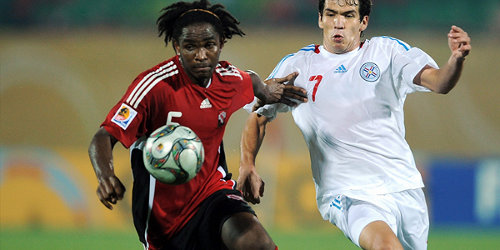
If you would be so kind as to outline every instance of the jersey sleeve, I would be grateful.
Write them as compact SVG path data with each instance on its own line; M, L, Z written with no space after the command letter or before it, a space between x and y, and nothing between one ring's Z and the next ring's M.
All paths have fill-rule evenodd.
M229 64L225 67L229 67L227 72L223 73L219 70L219 73L222 81L230 83L234 88L236 94L232 100L231 108L231 112L235 112L244 106L252 101L254 96L252 80L249 74ZM228 72L233 72L230 76Z
M133 102L134 96L143 77L139 75L130 86L123 97L119 101L109 112L107 116L100 126L121 142L124 147L128 148L139 138L146 133L146 126L145 122L147 115L147 105L143 104L146 102L141 102L141 105L137 105Z
M237 99L242 101L238 104L238 109L247 104L252 102L254 98L254 93L252 80L250 74L239 69L238 69L243 79L240 91L241 95L241 98Z
M400 84L399 88L401 94L410 93L418 91L425 92L430 92L430 90L422 86L416 84L412 81L415 77L424 67L429 66L435 68L439 68L435 61L426 53L420 49L415 47L411 47L407 44L397 39L393 39L392 67L393 77L395 78L393 82Z
M290 107L284 104L280 103L277 103L273 104L269 104L262 107L261 107L255 111L257 114L262 115L266 117L271 121L275 119L278 113L282 113L290 111Z

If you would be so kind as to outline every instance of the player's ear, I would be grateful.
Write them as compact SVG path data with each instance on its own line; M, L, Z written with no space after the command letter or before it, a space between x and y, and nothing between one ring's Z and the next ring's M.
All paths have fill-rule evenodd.
M366 30L367 27L369 22L369 16L364 16L362 20L361 21L360 32L364 32L362 31Z
M223 38L221 38L220 41L220 48L221 50L224 46L226 42L227 41Z
M323 18L322 13L319 13L318 11L318 25L320 29L323 29L324 26L323 25L322 16Z
M172 41L173 45L176 55L180 55L180 47L179 43L175 40Z

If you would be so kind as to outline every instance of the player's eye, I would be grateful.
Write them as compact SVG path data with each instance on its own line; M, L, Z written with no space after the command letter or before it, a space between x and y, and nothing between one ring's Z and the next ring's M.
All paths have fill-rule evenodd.
M190 44L185 44L184 47L184 49L188 51L192 51L195 50L196 47L194 45Z
M212 49L217 45L213 42L208 42L210 43L207 43L205 47L208 49Z
M328 17L332 17L335 16L335 13L330 11L327 11L323 14Z

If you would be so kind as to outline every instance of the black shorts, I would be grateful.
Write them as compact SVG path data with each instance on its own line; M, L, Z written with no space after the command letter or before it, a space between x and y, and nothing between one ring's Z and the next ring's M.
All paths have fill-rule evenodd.
M215 250L226 249L222 241L221 234L223 223L231 216L240 212L247 212L255 215L254 211L242 197L240 192L236 190L223 189L216 192L208 197L201 203L198 211L186 225L177 233L172 236L165 244L161 250L199 250Z

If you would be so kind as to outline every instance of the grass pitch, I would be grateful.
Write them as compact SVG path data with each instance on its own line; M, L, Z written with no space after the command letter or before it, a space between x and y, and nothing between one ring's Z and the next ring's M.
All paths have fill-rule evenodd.
M19 249L26 249L43 250L47 249L56 250L61 249L84 250L91 249L95 250L106 249L117 249L124 250L143 249L134 231L127 231L73 230L17 229L0 229L0 249L4 250ZM457 250L461 250L500 249L500 229L493 229L489 230L479 229L470 230L451 228L445 229L432 229L429 238L429 249L444 250L450 249ZM306 250L310 249L321 250L340 249L345 250L354 249L358 249L339 232L335 230L318 230L314 229L290 232L281 230L270 230L270 233L280 250Z

